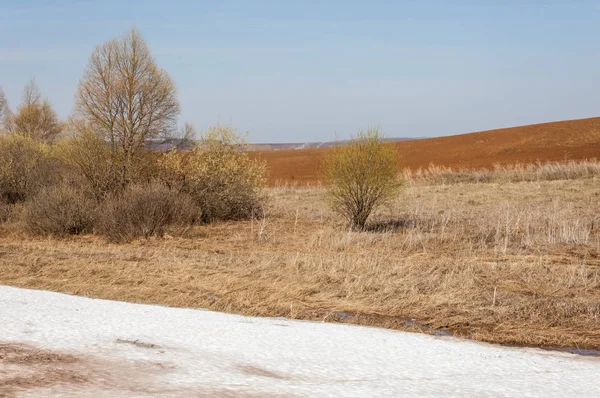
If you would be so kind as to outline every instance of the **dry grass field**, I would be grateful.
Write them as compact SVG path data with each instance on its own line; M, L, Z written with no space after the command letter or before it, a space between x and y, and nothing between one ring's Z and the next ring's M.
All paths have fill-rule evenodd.
M588 159L593 158L600 158L600 118L591 118L538 124L444 137L400 142L395 143L399 156L399 165L402 169L407 168L414 170L428 167L432 164L445 167L470 169L489 168L496 164L507 164ZM271 171L269 182L272 186L284 182L314 183L319 180L319 164L329 149L305 149L299 150L264 151L251 152L252 156L259 157L266 160Z
M533 167L460 174L441 169L410 176L400 197L375 215L367 232L349 232L327 206L324 188L284 186L268 188L268 208L263 218L240 222L221 222L193 228L184 236L136 241L130 244L110 244L94 235L62 239L25 237L13 223L0 224L0 284L49 290L108 299L209 309L243 314L343 322L419 331L446 332L476 340L522 345L600 349L600 165L591 162L582 165Z

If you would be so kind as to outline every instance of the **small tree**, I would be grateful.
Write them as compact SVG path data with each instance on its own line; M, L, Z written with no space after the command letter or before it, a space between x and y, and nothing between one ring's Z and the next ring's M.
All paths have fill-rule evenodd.
M22 103L18 108L16 114L9 116L13 119L5 124L6 129L10 132L16 132L20 134L28 136L34 139L50 142L54 140L61 132L63 127L56 113L48 100L42 100L41 94L36 84L35 78L26 85L23 95Z
M177 91L173 81L165 71L157 67L148 47L138 31L134 29L121 38L115 39L96 47L90 58L76 95L75 118L83 120L102 141L108 143L113 154L110 159L117 162L119 185L123 188L134 180L139 162L144 162L145 143L149 140L166 136L175 129L176 118L179 113L179 104L176 97Z
M384 142L383 137L378 128L370 128L365 131L361 130L349 143L338 147L332 148L324 163L324 170L325 178L329 186L329 192L332 208L341 215L347 219L351 228L363 230L370 215L374 209L388 201L396 195L400 186L397 169L397 153L392 145Z

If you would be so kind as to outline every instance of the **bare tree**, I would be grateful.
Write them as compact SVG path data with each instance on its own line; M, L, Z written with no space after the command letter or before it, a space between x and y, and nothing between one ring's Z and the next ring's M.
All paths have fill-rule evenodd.
M37 84L35 78L32 78L25 87L23 92L22 101L22 106L33 105L38 105L42 102L41 93Z
M9 133L12 129L12 113L8 105L8 101L7 101L3 90L0 87L0 133L4 131Z
M35 139L51 142L61 133L63 126L53 108L48 100L43 100L34 78L24 87L22 102L18 109L16 114L6 116L5 128L10 132L17 132L21 134L29 136Z
M75 115L93 127L94 133L111 146L113 152L119 152L122 156L113 156L120 161L121 184L124 186L133 180L137 161L141 158L146 141L163 137L176 130L176 118L179 113L179 104L177 98L177 91L173 81L164 70L158 68L147 45L137 30L133 29L125 35L96 47L92 54L79 86L76 96Z
M2 119L8 107L7 101L3 90L0 87L0 119Z
M195 136L196 136L196 131L192 123L186 122L183 127L176 131L168 132L168 134L161 136L157 143L162 146L163 150L169 151L174 150L180 151L189 149L193 145Z

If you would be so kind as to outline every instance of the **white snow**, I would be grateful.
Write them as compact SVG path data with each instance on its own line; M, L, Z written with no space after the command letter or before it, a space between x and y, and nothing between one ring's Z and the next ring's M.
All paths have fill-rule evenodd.
M81 369L90 375L90 383L78 385L61 384L20 392L21 396L225 396L260 397L264 396L365 397L439 396L478 397L516 396L523 397L548 397L553 396L600 397L600 360L571 354L531 349L509 348L443 337L357 326L267 318L253 318L200 310L183 309L100 300L55 293L0 286L0 344L17 343L74 355L86 359Z

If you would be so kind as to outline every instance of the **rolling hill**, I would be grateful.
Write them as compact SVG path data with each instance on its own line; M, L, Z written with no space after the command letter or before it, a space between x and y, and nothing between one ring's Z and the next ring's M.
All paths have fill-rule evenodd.
M427 167L431 164L456 168L488 168L497 163L502 164L527 163L538 161L555 161L600 158L600 118L593 118L546 123L434 138L395 142L398 152L400 168L418 169ZM312 148L297 150L257 151L249 152L251 156L266 159L270 172L269 183L284 182L294 182L307 183L319 181L319 163L327 152L328 148Z

